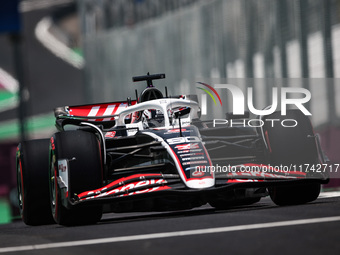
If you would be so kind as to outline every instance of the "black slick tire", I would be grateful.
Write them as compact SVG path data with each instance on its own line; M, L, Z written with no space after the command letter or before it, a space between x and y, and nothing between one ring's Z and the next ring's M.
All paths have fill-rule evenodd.
M294 127L285 127L276 123L277 124L273 127L270 121L266 121L263 129L266 143L269 151L269 161L272 166L298 166L306 164L312 165L319 164L317 148L311 123L307 116L306 116L299 110L287 110L287 115L282 117L280 112L276 112L266 117L268 119L274 119L282 121L284 119L294 119L298 124ZM269 188L269 193L273 202L278 205L294 205L307 203L316 200L320 192L320 184L312 181L311 183L299 184L287 186L283 185Z
M19 205L22 219L26 225L41 225L54 223L50 206L48 173L49 171L49 139L40 139L36 140L26 141L18 145L16 158L17 170L17 185Z
M69 204L75 194L99 188L103 185L101 155L99 141L93 133L78 130L76 131L66 131L55 134L51 139L51 151L50 155L51 159L50 175L51 179L50 184L50 192L52 213L55 220L58 224L67 226L76 225L94 224L100 220L102 216L102 206L73 206ZM59 175L58 164L61 160L68 160L68 198L64 197L65 192L58 182Z

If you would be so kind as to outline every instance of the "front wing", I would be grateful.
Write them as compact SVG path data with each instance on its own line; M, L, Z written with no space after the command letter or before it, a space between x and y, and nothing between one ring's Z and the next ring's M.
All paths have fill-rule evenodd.
M297 171L285 171L281 169L275 169L269 166L254 164L245 164L237 166L228 172L215 172L215 183L214 187L202 189L190 189L185 186L179 175L173 174L136 174L116 180L100 188L93 190L85 191L79 194L68 195L67 188L64 184L65 196L62 197L68 200L66 204L70 206L75 206L89 204L102 204L113 203L121 201L129 201L143 199L147 198L164 197L168 196L173 198L180 197L202 196L202 200L209 200L209 197L213 197L221 193L226 194L230 191L237 189L257 188L284 185L291 185L307 183L327 183L327 176L322 175L318 175ZM245 169L253 169L256 167L259 169L267 169L267 172L245 171Z

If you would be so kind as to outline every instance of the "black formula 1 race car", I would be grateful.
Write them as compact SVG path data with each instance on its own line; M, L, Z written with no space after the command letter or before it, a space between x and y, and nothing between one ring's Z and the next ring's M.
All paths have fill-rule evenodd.
M129 98L125 101L90 105L60 107L55 110L57 132L49 139L25 141L18 146L16 159L17 163L18 197L23 221L29 225L49 224L55 222L62 225L94 224L100 220L104 212L126 212L178 210L189 209L207 204L218 209L224 209L232 206L249 205L257 202L263 197L269 195L275 204L281 205L301 204L316 200L320 192L320 184L328 182L328 175L323 171L314 171L326 164L318 139L308 118L298 110L288 110L285 118L294 119L299 124L294 127L273 126L271 122L263 121L264 125L260 127L228 126L214 126L211 121L200 121L200 108L197 101L197 96L168 96L166 88L165 95L153 86L152 80L165 78L164 74L149 75L134 77L132 81L147 81L147 87L134 101ZM281 112L275 112L270 115L258 118L282 120ZM229 114L227 118L236 117Z

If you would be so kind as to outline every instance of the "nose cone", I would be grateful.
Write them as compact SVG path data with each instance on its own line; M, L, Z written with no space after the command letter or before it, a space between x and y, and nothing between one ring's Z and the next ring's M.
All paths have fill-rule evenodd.
M209 178L195 179L190 179L185 182L185 183L188 188L197 189L203 189L213 187L215 184L215 178L211 177L207 177Z

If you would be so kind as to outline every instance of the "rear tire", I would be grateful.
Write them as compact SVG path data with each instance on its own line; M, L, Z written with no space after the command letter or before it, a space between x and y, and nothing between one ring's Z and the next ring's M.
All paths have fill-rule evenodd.
M17 183L19 206L22 219L26 225L41 225L54 223L50 206L48 173L49 165L49 139L41 139L37 140L26 141L20 144L17 149L16 161L17 165Z
M73 198L75 194L79 194L82 192L99 188L103 185L101 156L99 143L96 137L92 132L79 131L68 131L57 133L51 138L51 162L50 177L51 175L50 187L51 205L53 217L58 224L67 226L74 225L94 224L100 220L102 216L102 206L74 206L70 205L69 200ZM58 160L69 160L68 165L68 198L65 194L65 188L61 188L57 180L59 177Z
M299 110L288 110L285 119L294 119L298 123L296 127L284 127L277 124L273 127L271 121L265 122L264 129L263 129L269 152L269 161L272 166L279 166L281 165L290 167L290 165L297 166L305 164L309 164L310 165L319 163L316 142L315 143L313 128L309 119ZM302 184L287 186L279 186L269 188L269 193L273 202L278 205L291 205L307 203L317 199L320 192L320 183L305 183L307 184ZM281 123L283 119L280 112L276 112L265 118L269 119L279 119Z
M289 186L275 187L269 188L269 194L271 198L274 203L280 206L293 205L303 204L306 203L316 200L319 195L321 187L322 186L318 183L313 183L309 184L304 184Z

